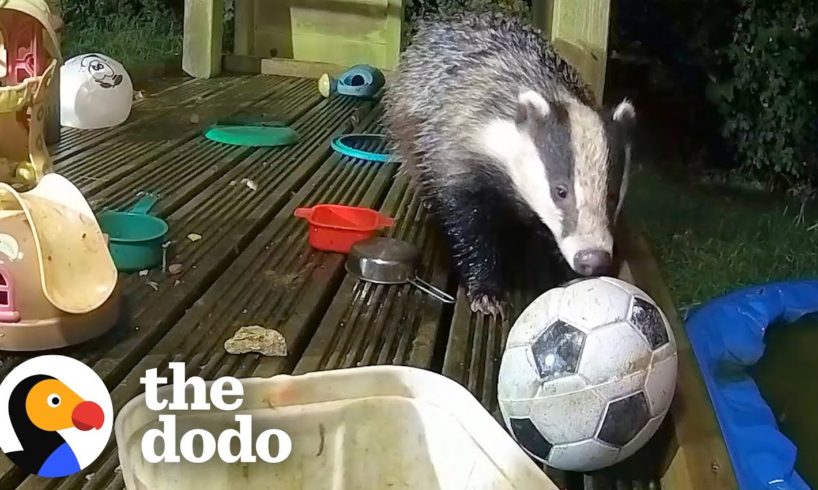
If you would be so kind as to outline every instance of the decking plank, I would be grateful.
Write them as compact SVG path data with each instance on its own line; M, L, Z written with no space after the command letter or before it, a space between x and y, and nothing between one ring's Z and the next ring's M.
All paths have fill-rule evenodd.
M306 81L280 77L261 76L248 79L220 93L218 103L214 102L198 108L188 107L161 115L161 120L133 129L126 134L101 141L91 150L78 153L55 164L55 171L76 183L92 205L97 203L96 194L106 190L110 192L128 183L126 177L137 176L180 168L179 159L187 159L184 164L200 157L197 153L189 151L194 147L199 151L226 149L235 150L230 154L239 156L247 152L246 148L212 144L202 136L203 130L217 119L264 103L267 98L271 98L268 108L276 108L295 86L303 90L307 85ZM190 115L194 109L200 120L193 125L190 121ZM314 94L312 104L317 103L320 95ZM209 157L197 161L207 165ZM298 92L297 96L303 96L303 92Z
M375 364L401 364L439 371L464 385L497 417L496 388L499 365L509 329L521 311L537 295L560 282L561 275L546 258L545 246L536 240L520 261L526 265L511 297L516 308L505 322L473 314L460 288L455 307L442 304L410 286L378 286L358 281L344 272L344 255L317 252L307 245L307 224L293 217L295 208L329 201L375 207L396 218L396 225L384 234L419 244L423 250L419 275L440 287L457 287L450 273L445 243L405 177L395 175L395 165L358 161L332 153L327 144L332 135L352 130L378 133L380 112L373 103L344 98L323 99L315 92L314 81L260 75L208 80L189 79L167 85L135 104L132 119L120 127L99 131L63 130L63 140L55 147L57 171L74 181L96 209L128 206L142 191L157 192L161 198L154 211L171 226L169 262L181 264L184 271L175 277L153 270L147 276L123 275L124 319L112 333L96 341L57 352L83 360L100 374L112 391L115 412L143 390L137 379L153 366L166 373L168 361L184 361L190 374L212 379L221 376L266 376ZM245 109L262 112L289 122L301 135L301 142L289 148L246 148L216 144L202 137L202 128L219 118ZM82 473L59 481L26 477L0 454L0 488L51 489L124 489L113 438L102 457ZM222 345L240 326L254 324L277 329L286 337L291 352L284 358L267 358L255 354L227 355ZM587 475L551 473L571 488L652 487L656 481L626 481L621 471ZM0 378L31 354L0 355ZM194 243L185 237L192 232L203 237Z
M499 371L499 366L509 330L526 305L543 292L561 282L564 278L551 259L552 254L544 237L528 237L529 243L522 250L518 262L525 265L519 271L512 284L510 297L512 308L505 320L472 312L462 286L458 290L457 301L452 318L442 373L467 387L478 400L493 414L497 416L496 384Z
M58 163L74 155L84 152L94 153L95 147L104 141L117 137L126 137L130 131L150 124L162 118L162 116L190 104L201 104L209 102L231 88L253 77L246 76L242 77L226 77L214 80L180 79L179 83L153 94L147 93L145 99L134 104L128 120L116 127L93 130L83 130L65 127L61 128L61 137L58 143L49 148L53 159Z
M190 82L201 79L190 77L183 73L177 73L173 74L168 74L161 76L149 78L144 78L133 83L135 91L142 92L142 95L146 97L158 94L172 87L179 85L183 81ZM136 99L135 104L142 100Z
M154 211L168 215L252 154L255 149L248 147L240 147L211 142L201 135L196 137L175 147L166 153L142 165L136 164L128 165L132 169L125 176L100 187L93 195L91 207L98 207L98 203L105 203L105 207L122 208L133 203L140 192L153 192L161 197ZM285 87L289 90L277 90L246 110L263 112L278 120L291 124L312 109L322 98L305 79ZM267 165L266 156L258 161L262 165ZM85 187L86 193L90 193L90 185Z
M110 158L129 150L134 135L147 132L159 125L166 115L184 113L188 114L188 121L195 107L199 105L208 106L216 99L241 100L243 87L255 81L248 77L224 79L216 83L205 84L198 80L194 88L201 89L190 94L185 93L167 92L135 105L131 117L123 124L110 128L95 130L83 130L63 128L63 138L51 151L56 170L63 172L67 168L93 161L104 156ZM164 133L153 131L160 134L154 138L153 147L164 138L173 137L173 133ZM173 88L187 87L185 82ZM118 144L120 148L110 148Z
M371 107L371 103L348 99L324 100L293 123L293 127L302 134L302 141L287 149L266 148L253 151L246 160L229 169L222 177L203 190L204 196L190 202L184 193L177 196L178 202L167 207L173 210L166 218L171 227L171 239L179 244L173 252L173 260L187 265L188 269L178 277L168 277L155 272L149 277L129 276L124 281L125 310L122 323L106 336L90 343L63 350L59 353L79 358L94 368L111 388L122 378L165 330L171 326L254 237L274 212L284 205L292 193L302 185L330 152L327 142L331 135L349 128L349 117L358 113L360 108ZM29 356L12 354L1 357L0 377ZM10 482L24 476L3 456L0 460L0 469ZM244 186L231 186L230 182L244 176L252 178L259 184L258 193ZM193 223L204 238L195 244L185 239L189 229L186 223ZM25 485L42 485L37 478L28 478ZM147 286L147 280L156 280L158 292Z
M150 191L161 185L170 190L164 200L157 205L154 213L161 217L167 217L171 212L180 207L189 200L187 195L183 192L174 192L174 184L180 189L190 186L189 182L201 179L201 176L169 182L162 174L155 172L161 168L178 166L176 159L183 158L185 152L179 153L174 152L170 160L152 161L145 162L145 171L158 182L154 184L149 182L147 186ZM263 101L259 103L260 109L275 111L277 105L281 111L281 116L285 121L292 122L303 115L305 111L314 106L313 100L300 100L299 104L291 105L287 102L279 103L279 98L275 95L268 104ZM217 151L228 152L237 157L241 155L248 156L253 152L244 148L218 144L210 141L200 135L195 140L203 150L196 154L200 159L204 159L206 165L213 162L208 161L211 154ZM0 354L0 376L4 375L20 361L26 355L16 354ZM256 159L270 158L276 154L276 150L256 152ZM110 207L103 194L101 199L97 200L91 199L96 208ZM123 182L127 185L130 180L130 175L116 182ZM132 275L122 275L127 280L133 280ZM195 167L189 170L193 174L199 170ZM87 346L78 346L77 350L84 350ZM128 197L135 198L136 190L133 195ZM282 79L275 79L277 84ZM297 79L286 79L290 81ZM234 107L232 111L238 110Z
M429 369L432 365L434 350L445 308L443 304L407 284L398 286L376 285L361 281L347 274L306 350L294 370L294 375L313 371L379 364L397 364ZM405 176L397 178L380 212L395 218L396 222L384 235L417 244L422 251L417 273L432 284L445 290L449 275L446 250L440 236L432 226L420 198L414 193ZM262 365L260 371L273 372Z
M290 355L264 365L265 370L288 373L297 361L335 290L342 275L341 255L314 251L307 243L307 226L292 215L296 207L307 206L320 201L338 202L366 206L379 206L392 180L394 166L359 161L333 154L322 162L309 179L269 221L265 228L248 247L172 328L153 347L111 392L116 412L143 389L137 382L146 369L159 368L160 375L165 375L169 361L184 361L188 367L188 373L209 379L226 375L241 377L256 375L265 360L254 354L228 356L222 345L240 325L258 324L277 329L287 338ZM76 488L81 484L86 488L120 488L115 472L117 455L112 444L102 458L86 471L94 475L83 484L84 475L74 475L57 488ZM357 130L366 130L372 127L374 115Z
M118 127L105 130L78 130L70 128L63 128L63 137L56 148L50 148L59 163L59 158L76 154L81 156L86 154L81 151L98 140L122 138L122 150L127 158L140 155L132 150L128 155L128 132L123 130L130 128L137 128L143 124L149 124L152 118L160 117L161 109L171 110L181 104L187 104L192 100L206 102L208 98L223 92L227 88L238 85L252 77L236 77L205 81L194 79L181 79L172 85L157 92L143 101L135 104L133 114L128 122ZM0 488L14 487L25 475L9 461L5 455L0 455ZM30 354L0 354L0 376L3 376L21 362L30 357ZM93 157L102 161L109 160L116 162L116 151L106 151L102 149L95 149ZM83 180L81 175L74 183L82 189ZM235 111L235 107L230 106L226 112L219 113L220 116ZM277 79L278 83L284 79ZM57 171L61 170L58 165Z
M354 111L356 103L345 100L333 100L320 104L292 126L304 136L299 144L288 149L263 149L255 152L167 217L172 231L170 237L176 244L170 255L169 263L180 263L184 271L176 277L169 277L156 270L146 277L130 276L126 282L138 307L133 310L134 318L132 325L140 327L138 333L125 341L119 340L104 352L105 356L96 362L99 374L106 376L105 364L110 364L112 369L120 369L133 363L123 361L134 358L134 347L147 345L163 328L171 317L180 316L180 306L185 307L198 297L203 287L211 283L259 232L273 215L285 205L291 196L312 174L329 153L327 141L332 134L346 127L346 116ZM229 185L242 178L251 178L259 188L254 190L244 185ZM204 237L195 243L184 238L191 232L198 232ZM146 280L154 279L158 284L158 292L146 286ZM270 165L259 165L263 159L269 159Z

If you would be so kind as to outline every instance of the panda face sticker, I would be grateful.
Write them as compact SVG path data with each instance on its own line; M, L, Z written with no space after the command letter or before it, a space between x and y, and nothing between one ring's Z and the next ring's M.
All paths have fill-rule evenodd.
M116 73L109 63L103 58L98 55L92 54L82 58L80 64L89 74L98 85L103 88L112 88L121 84L123 80L122 74Z

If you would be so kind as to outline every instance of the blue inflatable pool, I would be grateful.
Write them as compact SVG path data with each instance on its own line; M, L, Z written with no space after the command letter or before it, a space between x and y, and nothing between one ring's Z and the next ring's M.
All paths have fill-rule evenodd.
M692 311L685 322L685 327L715 410L735 472L741 490L811 490L794 468L797 448L778 428L774 414L763 398L752 378L742 369L756 364L762 356L765 348L764 335L769 326L778 322L793 322L806 315L818 312L818 280L774 283L742 289L711 301Z

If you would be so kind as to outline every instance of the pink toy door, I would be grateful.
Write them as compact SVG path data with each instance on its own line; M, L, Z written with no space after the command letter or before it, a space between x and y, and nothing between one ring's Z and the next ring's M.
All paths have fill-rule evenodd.
M0 28L3 32L7 61L6 65L8 83L11 85L19 83L28 78L42 74L46 67L45 53L42 36L42 27L35 18L15 11L8 10L0 12Z
M19 321L20 317L19 312L14 309L14 295L12 283L10 279L11 277L5 269L0 266L0 321L13 323Z

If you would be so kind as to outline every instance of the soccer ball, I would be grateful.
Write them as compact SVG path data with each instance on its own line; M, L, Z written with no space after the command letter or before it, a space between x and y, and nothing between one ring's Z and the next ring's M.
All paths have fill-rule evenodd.
M677 367L677 347L667 318L650 297L635 286L614 278L600 277L579 280L546 292L528 306L511 329L499 371L498 400L504 422L517 442L533 457L551 467L568 471L591 471L612 465L631 456L653 436L667 413L675 390Z

